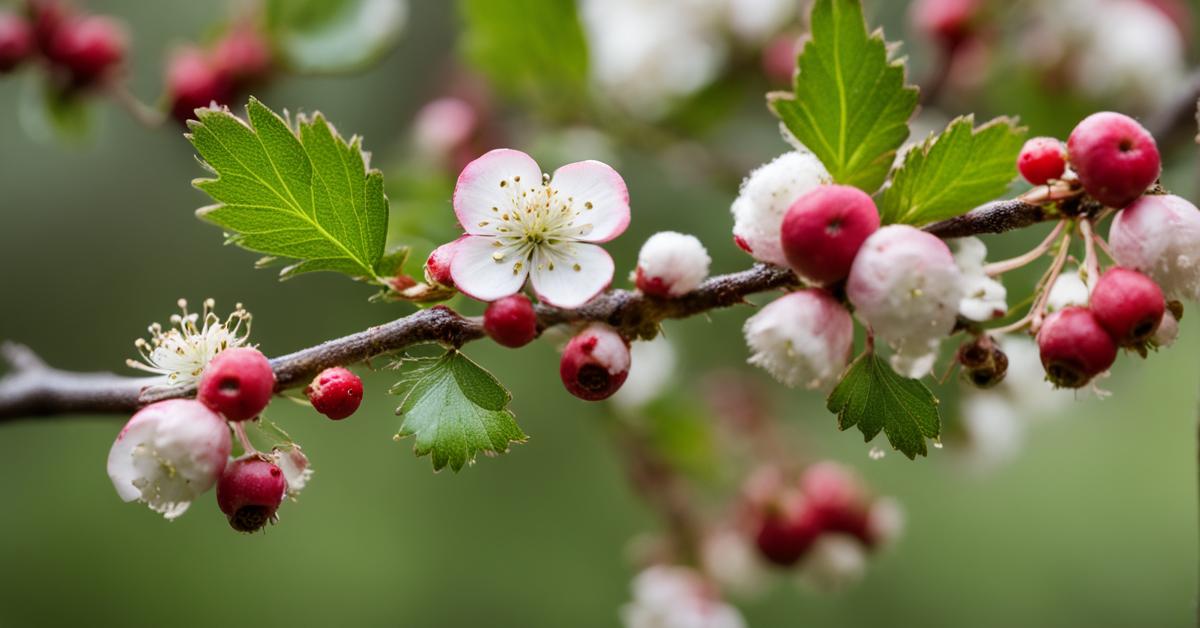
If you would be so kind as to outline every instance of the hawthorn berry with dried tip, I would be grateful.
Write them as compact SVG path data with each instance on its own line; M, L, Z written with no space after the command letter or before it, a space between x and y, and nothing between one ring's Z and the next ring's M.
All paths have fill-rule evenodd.
M33 27L25 18L14 13L0 12L0 74L11 71L31 57L35 49L35 43Z
M769 562L780 567L789 567L798 563L805 555L823 531L823 526L819 511L810 504L800 492L792 490L771 503L764 506L754 534L754 541L760 555Z
M616 331L606 325L597 323L589 326L569 341L563 353L560 364L560 376L566 389L573 395L586 401L599 401L612 396L623 384L627 378L631 362L629 345Z
M1132 204L1158 179L1161 169L1159 150L1152 135L1135 120L1125 115L1113 112L1100 112L1087 117L1076 126L1068 140L1069 159L1086 192L1099 202L1109 207L1120 209Z
M1025 143L1019 154L1017 164L1020 174L1030 183L1034 185L1044 185L1051 180L1061 179L1066 169L1066 151L1062 142L1056 138L1048 137L1035 137Z
M537 317L530 300L524 294L515 294L492 302L486 308L483 318L483 327L488 336L503 347L519 348L533 341L537 335Z
M259 415L269 403L276 381L274 373L268 360L259 350L249 347L241 347L226 350L216 355L205 369L199 384L198 399L208 407L224 416L227 420L236 422L251 419Z
M345 367L330 367L318 374L305 390L306 395L313 406L318 412L333 420L341 420L354 414L360 405L363 397L363 383L359 377Z
M225 468L217 484L216 496L219 508L227 517L232 528L240 532L256 532L274 520L277 511L287 492L287 483L283 471L276 465L260 458L258 454L249 454L230 462Z
M876 205L869 195L852 186L826 185L820 186L796 200L787 211L782 223L780 246L790 266L801 276L815 283L828 285L846 278L861 246L880 226L880 218Z
M1037 335L1037 339L1041 360L1048 378L1055 386L1065 388L1080 388L1111 367L1117 357L1117 346L1111 337L1089 309L1072 305L1047 317Z
M1091 309L1098 322L1106 329L1120 347L1133 347L1141 345L1153 336L1164 316L1165 304L1163 293L1157 284L1144 274L1131 269L1116 267L1108 270L1100 278L1091 295Z

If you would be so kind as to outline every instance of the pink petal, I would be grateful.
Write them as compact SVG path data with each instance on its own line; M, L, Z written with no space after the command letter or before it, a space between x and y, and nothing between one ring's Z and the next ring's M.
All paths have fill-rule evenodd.
M582 306L610 285L614 270L613 260L605 250L596 245L583 243L564 243L556 249L560 254L549 260L541 251L535 256L531 277L532 285L540 300L553 306L570 309Z
M500 216L519 207L516 201L523 192L540 187L542 182L542 174L537 162L523 152L510 149L495 149L478 158L467 165L459 176L453 196L453 206L459 222L465 232L472 235L493 235Z
M529 261L515 257L511 252L494 246L498 239L483 236L466 236L457 243L451 265L451 275L457 288L469 296L478 300L490 302L519 292L529 273ZM505 256L499 262L493 256L499 252ZM519 263L521 264L514 272L514 266Z
M591 242L607 242L619 236L626 228L630 221L629 193L623 179L613 168L599 161L589 160L564 165L555 171L550 182L560 199L570 199L574 208L579 211L582 220L592 225L592 230L580 240Z

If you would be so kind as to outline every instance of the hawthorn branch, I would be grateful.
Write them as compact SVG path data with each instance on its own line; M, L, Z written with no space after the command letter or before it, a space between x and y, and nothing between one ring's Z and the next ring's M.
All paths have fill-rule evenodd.
M195 388L154 386L158 379L121 376L109 373L80 373L51 368L25 346L7 343L0 350L0 356L9 364L9 373L0 380L0 423L27 417L78 414L128 414L149 403L165 399L194 396ZM748 270L709 278L697 290L674 299L660 299L621 289L606 291L581 308L568 310L542 305L536 306L539 332L556 325L595 322L607 323L629 338L652 338L663 320L684 318L745 303L750 295L799 286L800 282L790 270L759 263ZM357 363L392 354L418 344L435 343L456 347L484 337L481 321L439 306L418 312L366 330L272 359L278 391L301 387L326 368ZM940 237L949 238L1016 230L1050 218L1049 212L1041 206L1015 200L986 204L964 215L927 226L926 230Z

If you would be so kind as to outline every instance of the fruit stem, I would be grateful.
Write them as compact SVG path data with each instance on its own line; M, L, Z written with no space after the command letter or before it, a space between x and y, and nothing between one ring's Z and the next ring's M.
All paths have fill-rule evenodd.
M1086 274L1086 282L1089 295L1093 292L1100 275L1100 265L1098 256L1095 249L1095 242L1096 236L1092 228L1090 220L1085 218L1080 221L1079 226L1081 235L1084 241L1085 251L1084 267Z
M1035 261L1049 251L1052 245L1061 233L1065 225L1065 220L1060 220L1046 238L1039 244L1029 251L1019 256L985 265L984 272L991 278L1023 267Z
M234 422L229 422L242 447L245 454L250 454L261 455L261 453L254 447L249 438L245 428L245 421L238 421Z
M119 106L123 109L137 122L144 127L154 129L161 127L166 122L166 115L161 111L145 103L130 91L124 83L115 82L108 86L106 91Z

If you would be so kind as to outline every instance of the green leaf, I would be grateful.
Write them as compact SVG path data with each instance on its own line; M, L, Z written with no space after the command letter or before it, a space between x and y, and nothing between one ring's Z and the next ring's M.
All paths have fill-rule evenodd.
M402 0L269 0L267 4L267 27L286 66L294 72L317 74L343 73L361 69L379 59L393 48L403 29L407 18L407 3Z
M840 431L857 425L867 442L872 440L882 429L893 447L912 459L917 455L927 456L926 438L937 439L940 431L939 403L930 390L919 380L907 379L895 373L888 364L870 351L866 351L855 360L827 400L827 409L837 414Z
M459 5L464 23L464 33L461 41L465 56L498 87L513 96L528 96L540 99L542 103L569 110L586 90L588 55L586 42L574 0L462 0Z
M650 445L670 464L695 476L714 480L720 467L717 449L717 440L713 432L714 418L698 400L685 394L673 394L654 400L642 408L644 423L642 428Z
M917 106L917 88L905 84L904 63L889 60L889 50L881 31L868 33L860 0L816 0L811 17L811 38L799 56L793 94L777 93L768 96L771 108L791 133L820 159L837 183L855 186L870 194L879 189L890 170L896 151L909 135L908 121Z
M431 453L434 470L440 470L448 465L457 473L464 465L473 464L478 452L495 454L506 453L510 443L522 443L527 438L515 422L513 413L506 408L512 396L491 374L456 350L451 350L439 358L405 358L396 365L405 369L400 380L392 387L390 393L402 396L402 402L396 413L405 417L396 438L415 436L414 451L419 457Z
M226 110L198 110L199 121L191 121L189 137L208 169L218 176L214 179L198 179L192 183L218 203L198 210L197 216L230 232L229 242L264 255L298 260L281 271L282 279L312 271L336 271L357 277L376 278L376 266L382 257L387 233L388 207L380 171L368 168L369 156L362 151L360 137L345 141L319 113L310 118L299 116L297 129L254 98L248 103L249 125Z
M1004 194L1016 176L1016 161L1027 131L1008 118L997 118L975 129L973 115L955 119L940 136L930 136L921 146L913 148L905 157L903 166L893 175L891 184L882 194L879 206L883 222L920 225L961 215L981 204Z

